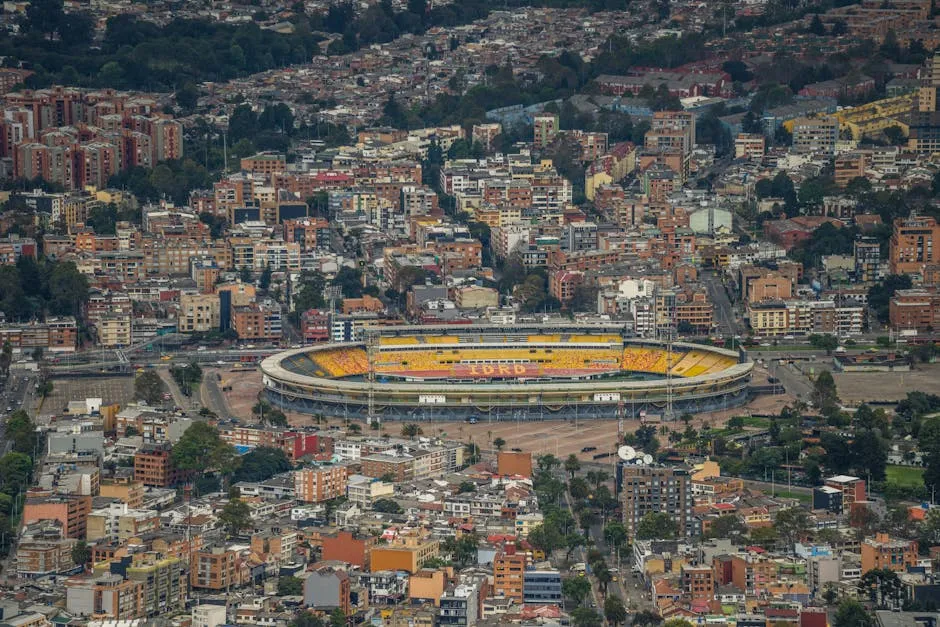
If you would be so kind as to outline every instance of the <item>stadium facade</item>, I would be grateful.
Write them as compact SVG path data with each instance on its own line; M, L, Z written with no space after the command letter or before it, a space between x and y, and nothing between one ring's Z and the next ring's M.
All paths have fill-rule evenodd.
M369 342L318 345L286 351L265 359L261 365L265 393L272 403L284 409L364 421L371 415L380 420L424 421L451 420L514 420L624 418L720 410L746 403L753 365L743 352L684 342L666 343L625 337L620 326L537 325L508 327L498 326L379 327L371 331Z

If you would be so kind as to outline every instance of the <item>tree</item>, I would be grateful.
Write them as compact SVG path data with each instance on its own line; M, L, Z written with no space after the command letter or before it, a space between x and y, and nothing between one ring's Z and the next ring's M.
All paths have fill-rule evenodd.
M744 535L746 535L748 530L746 525L736 516L732 514L720 516L712 523L707 534L705 534L707 538L739 538Z
M5 378L9 373L9 369L12 363L12 347L10 341L4 341L3 343L2 350L0 350L0 373Z
M291 576L282 576L278 578L277 587L277 596L298 596L303 594L303 580L297 577Z
M329 620L330 627L348 627L348 620L346 615L341 608L335 608L330 614Z
M85 540L81 539L72 547L71 556L73 563L77 566L85 566L90 561L92 552L90 547L87 544Z
M608 595L604 602L604 615L610 625L616 626L625 623L627 616L627 612L621 599L617 596L613 595Z
M471 493L476 491L476 486L473 482L467 481L462 481L459 485L457 491L458 494Z
M543 523L532 528L527 539L529 543L536 548L541 550L549 555L554 551L566 545L566 539L555 525Z
M403 425L401 429L401 435L413 439L418 436L423 435L423 431L420 426L414 423L408 423Z
M445 544L447 550L451 555L454 562L459 565L464 567L477 563L477 555L479 540L476 534L463 534L459 539L448 539Z
M617 551L626 542L628 534L623 524L619 522L610 522L604 528L603 533L605 541Z
M568 483L568 489L569 493L573 499L580 500L587 498L590 492L587 482L583 478L577 477L571 479Z
M587 577L577 576L566 578L562 583L562 591L564 596L574 601L576 606L580 606L591 592L591 585Z
M541 472L551 472L552 469L560 464L560 462L553 454L545 454L547 455L542 455L537 458L537 464Z
M841 602L832 622L833 627L874 627L875 623L872 616L859 602L852 599L846 599Z
M879 607L887 609L899 608L904 594L904 587L897 573L887 568L882 569L872 569L865 573L859 581L858 586L860 594L867 594L871 602Z
M403 513L403 509L398 502L392 499L385 498L383 499L377 499L373 504L373 510L382 513L399 514Z
M252 526L251 512L249 506L239 498L229 500L223 508L218 517L219 521L230 535L237 535L241 530Z
M859 475L865 475L870 474L871 480L883 481L886 477L887 458L888 448L884 441L875 430L862 430L857 432L850 447L851 454L853 458L853 466Z
M825 350L828 356L839 346L838 338L831 334L813 334L809 336L809 340L812 346L821 350Z
M812 401L821 412L827 413L837 406L838 400L836 385L831 373L827 370L822 370L813 382L813 390L811 396Z
M653 611L644 609L634 615L632 624L639 627L646 626L653 626L661 624L663 622L661 617Z
M603 483L610 478L609 473L600 469L599 471L588 471L586 475L588 482L594 486L595 490Z
M173 448L171 454L172 461L176 468L197 472L217 471L224 475L234 471L237 466L237 460L234 448L221 439L218 429L204 422L195 422L186 430Z
M599 627L603 621L601 615L594 609L586 607L578 607L571 612L572 625L576 627Z
M810 527L810 517L808 511L800 507L795 507L779 511L775 517L774 525L781 538L786 544L787 548L792 548L793 544L805 537Z
M6 436L13 444L13 451L30 456L35 454L39 439L35 424L25 410L20 409L15 411L7 417L6 424Z
M493 440L493 445L498 449L496 450L501 450L503 446L505 446L506 442L503 438L499 437L498 437Z
M241 457L241 462L233 476L233 480L237 482L254 482L266 480L278 474L289 471L293 466L284 451L279 448L262 446L253 449Z
M27 488L31 481L33 470L33 461L29 454L14 450L0 458L0 489L9 496L14 497Z
M643 516L637 527L637 539L655 539L660 540L676 538L678 530L677 524L669 514L661 512L650 512Z
M695 627L689 621L682 619L678 618L674 618L664 622L662 627Z
M166 392L166 387L162 380L155 370L149 369L138 375L135 380L134 385L135 398L144 401L149 405L156 405L162 402L163 396Z
M575 454L570 454L564 463L564 467L565 471L569 473L570 478L573 479L576 472L580 470L581 466L580 462Z

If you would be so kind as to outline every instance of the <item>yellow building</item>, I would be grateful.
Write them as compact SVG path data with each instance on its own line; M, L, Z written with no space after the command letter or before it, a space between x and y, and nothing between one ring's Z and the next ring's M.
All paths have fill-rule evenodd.
M370 572L376 572L386 570L403 570L415 574L425 562L439 556L439 544L437 540L425 539L415 536L407 536L397 541L387 545L373 547L370 553Z
M851 132L852 138L857 140L866 137L871 137L879 135L886 129L893 126L898 126L902 131L905 137L909 135L909 125L898 118L909 114L915 102L917 96L914 92L895 97L883 99L855 107L848 107L841 110L831 116L839 122L841 128L846 128Z

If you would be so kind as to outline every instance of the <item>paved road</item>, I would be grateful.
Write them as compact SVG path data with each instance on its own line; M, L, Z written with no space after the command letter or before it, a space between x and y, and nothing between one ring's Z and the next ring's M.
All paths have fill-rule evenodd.
M169 369L157 368L156 371L165 384L176 406L185 409L193 406L194 400L183 395L176 382L170 374Z
M200 387L200 400L203 405L220 417L230 417L232 413L219 387L215 372L204 374L202 385Z
M715 318L719 333L727 337L731 337L740 334L739 328L740 326L736 319L734 309L730 301L720 278L717 274L703 274L703 280L708 291L710 300L714 304Z

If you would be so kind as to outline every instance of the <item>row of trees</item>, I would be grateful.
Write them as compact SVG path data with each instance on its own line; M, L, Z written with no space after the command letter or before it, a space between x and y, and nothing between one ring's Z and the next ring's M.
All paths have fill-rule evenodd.
M0 311L3 311L8 321L26 321L45 318L49 316L74 316L81 321L83 306L88 300L88 282L84 275L80 273L74 263L54 261L44 257L38 259L22 256L14 264L0 265Z
M0 457L0 553L6 554L15 535L13 529L20 507L22 498L31 483L34 466L33 459L37 455L41 443L35 424L26 412L21 409L13 412L7 417L5 425L5 441L11 442L11 451Z

